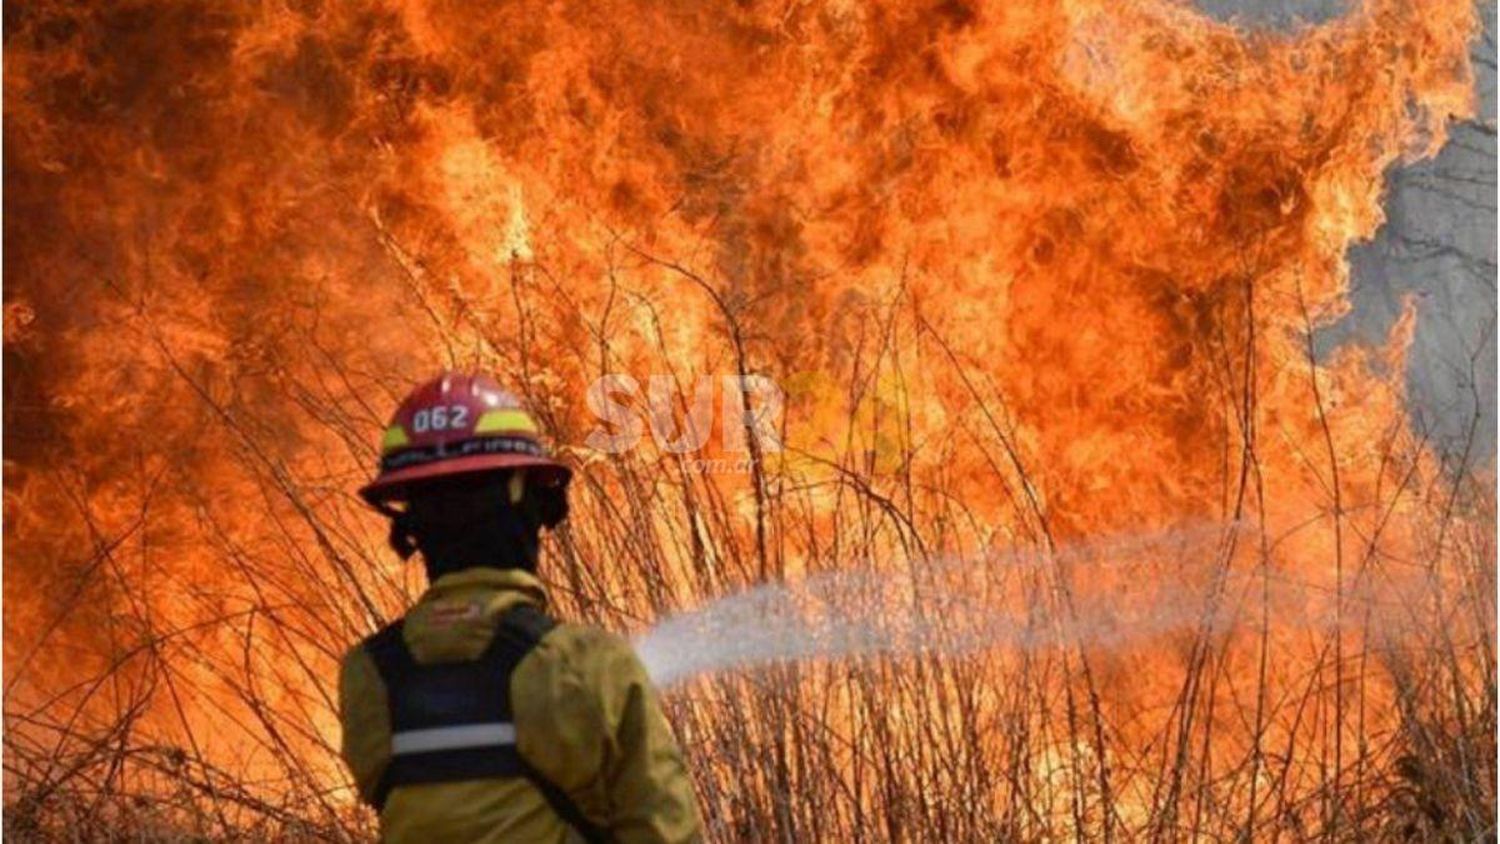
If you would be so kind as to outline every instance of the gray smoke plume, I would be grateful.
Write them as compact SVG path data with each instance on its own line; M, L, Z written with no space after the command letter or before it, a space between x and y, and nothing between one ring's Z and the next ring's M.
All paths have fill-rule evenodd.
M1400 314L1406 297L1416 296L1418 312L1414 345L1409 354L1406 381L1414 429L1427 436L1455 471L1492 463L1496 452L1496 72L1495 3L1480 2L1477 9L1485 24L1481 36L1472 47L1478 110L1477 118L1452 126L1449 142L1435 158L1395 168L1389 173L1385 203L1387 221L1372 241L1351 249L1352 313L1318 333L1320 355L1348 342L1382 342ZM1287 29L1333 21L1357 4L1351 0L1196 0L1198 8L1213 17L1249 28Z

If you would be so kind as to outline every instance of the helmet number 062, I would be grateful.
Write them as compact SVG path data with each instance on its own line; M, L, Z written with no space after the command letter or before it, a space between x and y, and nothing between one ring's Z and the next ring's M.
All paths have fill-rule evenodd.
M430 431L438 431L467 428L469 424L469 407L462 405L446 406L441 405L419 409L414 412L412 419L413 433L424 433Z

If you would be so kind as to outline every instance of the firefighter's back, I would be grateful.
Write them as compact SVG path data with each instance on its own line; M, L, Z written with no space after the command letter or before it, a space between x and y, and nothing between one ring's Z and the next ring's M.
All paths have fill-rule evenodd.
M625 639L585 626L553 623L541 611L545 601L540 584L529 572L475 568L440 578L403 620L354 648L345 659L340 683L345 757L355 774L363 798L379 807L383 839L390 841L559 842L604 835L620 841L695 841L699 827L691 786L675 742L640 663Z

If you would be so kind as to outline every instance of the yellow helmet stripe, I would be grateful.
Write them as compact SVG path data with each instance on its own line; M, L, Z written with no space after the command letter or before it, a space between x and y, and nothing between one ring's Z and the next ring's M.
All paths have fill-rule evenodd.
M388 452L395 449L403 447L409 444L409 439L403 427L400 424L389 427L384 433L381 444L382 452Z
M525 432L534 434L538 432L537 426L531 418L525 411L511 408L486 411L479 419L474 428L474 433L479 434L505 432Z

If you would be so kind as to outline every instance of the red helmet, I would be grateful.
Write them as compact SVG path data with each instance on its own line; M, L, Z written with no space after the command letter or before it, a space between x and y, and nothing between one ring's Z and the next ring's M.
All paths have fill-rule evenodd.
M388 503L406 499L412 482L526 467L537 483L565 486L571 478L571 470L551 457L539 439L537 425L518 399L488 376L446 372L413 390L399 407L382 439L379 472L375 479L359 491L363 498L378 509L389 511Z

